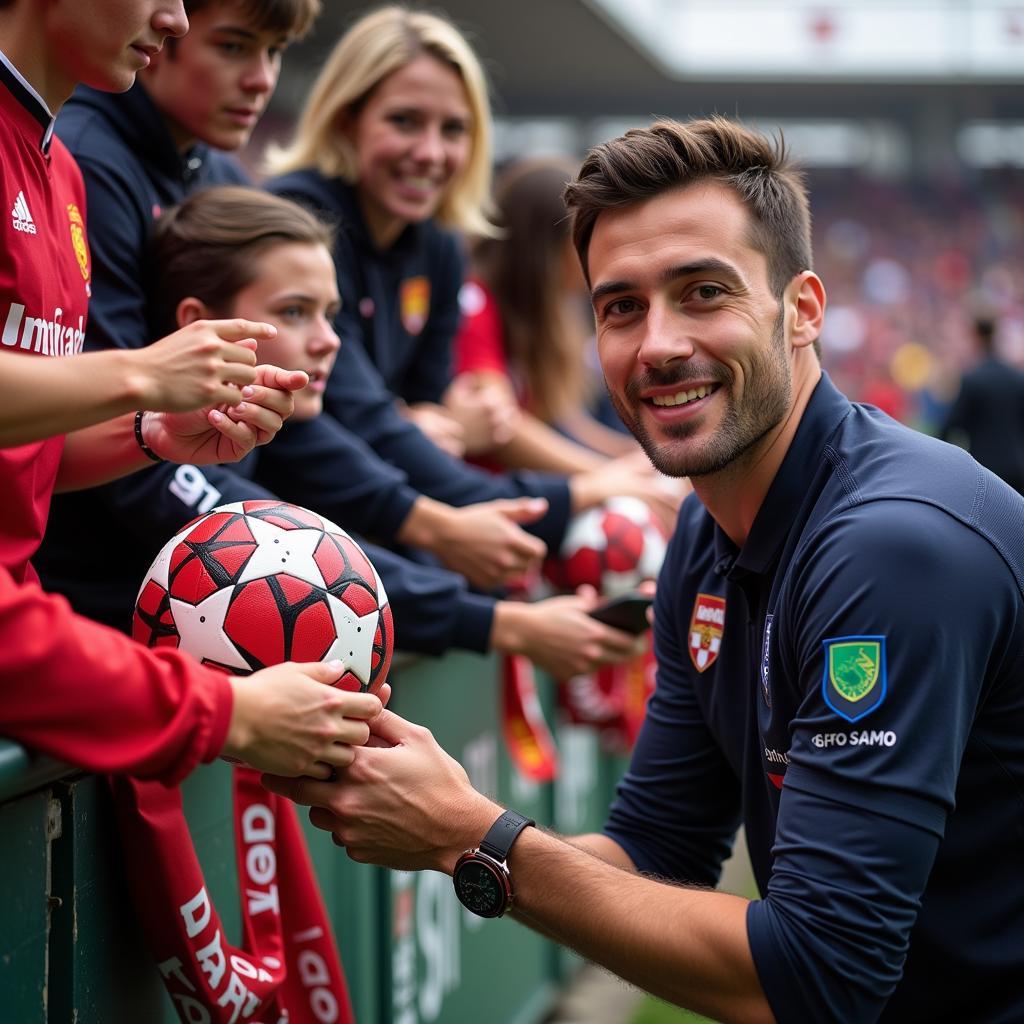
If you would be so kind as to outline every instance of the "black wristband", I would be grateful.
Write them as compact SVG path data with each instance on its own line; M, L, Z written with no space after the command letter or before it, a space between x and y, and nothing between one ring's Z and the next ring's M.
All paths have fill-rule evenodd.
M535 821L511 810L506 810L495 822L479 845L480 851L501 862L505 861L514 842L524 828L535 825Z
M140 449L145 454L147 458L156 463L163 463L165 460L154 452L146 443L143 437L142 430L142 420L144 412L141 410L136 412L134 422L134 430L135 438Z

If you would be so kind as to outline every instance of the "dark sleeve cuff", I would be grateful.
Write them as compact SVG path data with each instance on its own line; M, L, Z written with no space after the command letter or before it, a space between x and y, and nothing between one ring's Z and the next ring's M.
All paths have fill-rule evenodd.
M455 622L452 634L452 645L461 648L483 653L490 649L490 638L495 610L495 602L493 598L463 591L459 596Z
M523 495L545 498L548 502L548 511L541 519L533 523L524 525L524 529L545 542L552 554L556 554L563 541L571 514L571 494L568 481L564 476L538 473L520 473L515 475Z
M395 486L393 493L387 502L382 504L377 517L377 521L373 529L364 531L369 532L389 543L396 541L398 533L409 514L416 500L421 496L408 485L400 484Z

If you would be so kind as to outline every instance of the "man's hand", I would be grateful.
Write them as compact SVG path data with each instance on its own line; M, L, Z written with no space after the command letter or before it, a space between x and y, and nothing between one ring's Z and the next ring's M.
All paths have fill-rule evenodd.
M149 447L167 461L200 465L239 461L256 446L269 443L295 408L292 393L308 385L308 376L302 371L286 371L271 365L253 367L254 383L244 386L232 396L237 401L214 408L178 413L146 413L143 419L143 435Z
M315 826L331 832L335 843L346 848L352 860L405 870L431 869L451 871L458 856L467 848L476 845L502 810L473 789L463 768L439 746L428 729L408 722L390 711L382 711L370 724L371 737L377 744L356 748L352 762L334 783L264 776L263 783L271 791L313 807L309 817Z
M505 653L521 653L560 681L589 672L602 665L621 662L640 653L642 642L632 635L599 622L587 613L602 602L591 587L581 587L578 594L554 597L533 603L502 601L496 606L490 646Z
M352 763L354 746L365 743L370 735L367 722L382 711L382 701L373 694L352 692L333 688L345 669L341 662L297 664L289 662L259 671L248 677L231 677L234 700L230 725L223 755L243 761L259 770L281 775L308 775L317 778L329 778L334 770Z

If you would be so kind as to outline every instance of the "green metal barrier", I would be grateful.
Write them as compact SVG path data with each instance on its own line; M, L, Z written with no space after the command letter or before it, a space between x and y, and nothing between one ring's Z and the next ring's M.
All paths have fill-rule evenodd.
M449 876L432 872L391 874L386 893L385 925L391 940L385 1020L395 1024L462 1024L486 1019L499 1024L532 1024L542 1018L555 996L552 945L511 920L485 921L464 910L456 901ZM417 662L413 672L398 674L391 706L404 717L428 725L444 748L463 764L476 787L542 822L551 821L551 786L529 783L511 766L500 737L500 698L495 660L462 654Z
M0 882L0 909L4 938L0 961L0 1011L8 1019L30 1022L46 1020L46 979L50 905L50 860L49 856L51 821L49 792L45 790L10 802L0 808L0 856L5 869Z

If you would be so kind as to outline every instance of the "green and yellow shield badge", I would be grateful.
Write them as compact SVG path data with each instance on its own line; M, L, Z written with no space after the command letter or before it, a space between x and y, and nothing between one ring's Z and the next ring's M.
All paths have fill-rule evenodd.
M882 704L887 692L885 636L851 636L824 640L823 696L826 704L840 716L851 722L858 721Z

